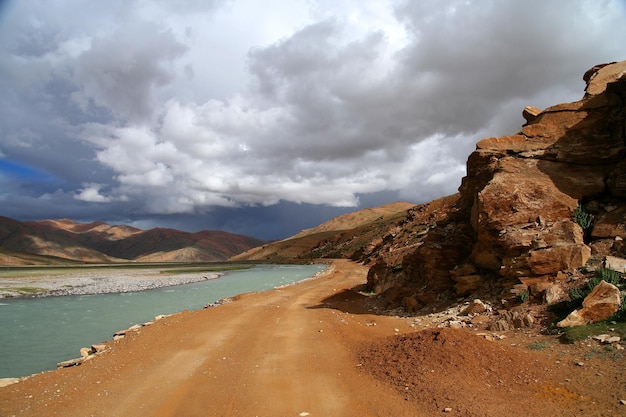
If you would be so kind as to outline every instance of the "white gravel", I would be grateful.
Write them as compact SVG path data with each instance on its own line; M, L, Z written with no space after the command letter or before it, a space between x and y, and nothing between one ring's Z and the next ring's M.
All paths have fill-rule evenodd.
M0 277L0 298L7 297L42 296L79 295L111 293L133 292L184 284L217 278L223 274L212 272L206 272L171 274L160 273L161 269L103 269L102 270L80 271L71 270L66 272L26 275L22 272L13 276L4 272Z

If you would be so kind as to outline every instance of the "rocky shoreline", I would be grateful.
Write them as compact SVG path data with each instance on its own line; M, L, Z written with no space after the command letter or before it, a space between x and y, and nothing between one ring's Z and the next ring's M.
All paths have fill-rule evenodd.
M201 272L173 274L162 274L161 270L153 269L140 270L132 269L125 269L121 270L112 270L86 271L56 274L4 277L0 278L0 298L61 296L74 295L88 295L112 293L121 293L141 291L192 283L219 278L224 273L210 272Z

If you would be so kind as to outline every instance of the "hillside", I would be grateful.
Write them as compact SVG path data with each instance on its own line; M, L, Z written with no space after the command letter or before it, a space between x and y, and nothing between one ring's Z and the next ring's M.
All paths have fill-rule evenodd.
M270 261L279 262L297 262L308 261L319 258L352 258L360 256L371 244L389 233L407 214L414 204L403 202L397 202L374 208L368 208L336 217L316 227L304 230L293 236L283 240L266 244L243 253L232 258L232 260Z
M204 231L193 233L161 228L143 230L123 225L115 226L100 222L84 224L67 219L23 222L0 216L0 263L4 265L44 265L70 263L108 263L133 261L140 262L206 262L226 260L232 256L264 243L260 239L219 231Z

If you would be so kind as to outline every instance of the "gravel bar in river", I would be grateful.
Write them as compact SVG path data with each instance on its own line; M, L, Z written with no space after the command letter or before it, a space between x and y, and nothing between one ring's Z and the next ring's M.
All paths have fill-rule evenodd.
M217 278L223 274L214 272L172 273L161 273L162 269L111 269L98 270L54 272L27 275L22 271L13 275L7 274L0 275L0 298L11 297L77 295L112 293L132 292L190 283Z

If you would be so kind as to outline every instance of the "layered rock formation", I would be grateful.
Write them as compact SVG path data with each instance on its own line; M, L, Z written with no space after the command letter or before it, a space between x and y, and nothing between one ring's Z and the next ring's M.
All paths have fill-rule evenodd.
M389 299L396 302L427 304L446 298L462 296L483 291L507 293L514 287L523 288L560 279L588 262L593 255L622 254L626 251L621 239L626 238L626 106L626 62L595 66L584 75L587 86L583 98L576 102L558 105L542 110L532 107L524 108L523 115L527 122L518 134L481 140L467 160L467 174L460 187L458 200L449 208L447 217L431 228L419 246L403 258L401 264L392 265L382 258L371 268L368 280L370 290L387 293ZM577 207L580 214L594 217L593 228L584 231L574 215Z

